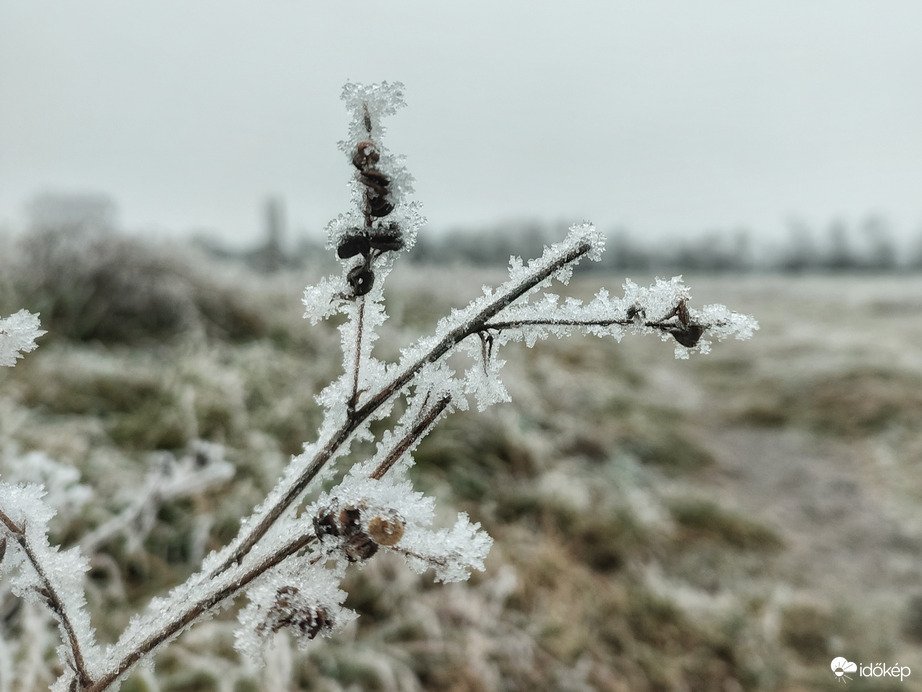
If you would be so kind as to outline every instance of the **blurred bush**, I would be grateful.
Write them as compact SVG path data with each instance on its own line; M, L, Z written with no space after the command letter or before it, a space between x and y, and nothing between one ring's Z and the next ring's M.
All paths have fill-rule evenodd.
M204 333L234 340L264 337L267 327L255 306L248 305L237 292L215 282L201 266L194 266L184 245L185 256L165 245L158 245L138 237L120 234L116 228L114 204L105 197L48 195L39 196L30 206L30 228L2 261L8 288L2 299L6 312L16 305L41 313L43 327L49 331L48 339L60 338L107 343L126 343L167 338L181 334Z

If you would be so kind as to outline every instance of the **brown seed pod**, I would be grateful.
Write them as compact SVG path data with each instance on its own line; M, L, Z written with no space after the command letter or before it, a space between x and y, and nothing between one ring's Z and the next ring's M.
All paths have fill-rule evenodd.
M364 265L359 265L348 272L347 276L347 280L355 296L362 296L368 293L374 285L374 275L371 269Z
M326 609L321 607L306 606L298 601L299 588L292 586L282 586L277 590L275 601L269 610L266 619L258 625L257 631L261 632L267 629L274 633L286 627L298 630L306 639L312 639L322 632L330 632L335 623L334 619Z
M355 167L362 170L377 163L380 159L380 155L374 143L366 140L367 141L360 141L356 146L356 150L353 156L352 161Z
M385 217L393 211L394 207L385 197L378 196L374 197L369 196L368 199L371 216L378 217Z
M340 259L347 259L355 256L359 254L367 255L370 249L369 238L363 234L346 236L339 244L337 248L337 254Z
M379 545L386 546L392 546L397 544L401 539L404 533L404 522L397 517L390 517L388 518L377 516L368 521L367 532L371 539Z
M343 535L350 536L356 533L360 530L360 510L351 506L347 506L340 511L339 516L339 522Z
M680 344L686 347L690 348L696 345L703 334L704 330L702 326L695 324L690 324L681 329L673 329L668 332L676 339L676 341Z
M366 560L373 556L378 550L378 546L365 532L359 532L349 537L343 544L343 549L349 562L361 562Z
M389 251L396 251L402 249L404 245L400 228L396 223L392 223L385 227L376 229L368 238L371 248L384 252Z
M340 531L332 512L327 508L313 518L313 524L316 535L320 539L327 535L340 536Z

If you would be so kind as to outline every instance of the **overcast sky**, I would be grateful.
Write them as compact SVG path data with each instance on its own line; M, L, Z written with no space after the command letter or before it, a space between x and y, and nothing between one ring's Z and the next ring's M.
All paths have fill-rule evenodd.
M335 143L345 135L347 116L338 97L345 81L404 82L408 107L391 119L387 144L406 157L432 228L510 219L592 220L605 231L619 225L649 236L746 226L762 236L786 236L791 217L821 227L838 218L854 224L870 213L884 214L901 234L922 232L922 4L916 0L681 1L505 2L499 0L306 2L302 0L4 0L0 6L0 227L20 227L26 201L43 191L106 193L117 201L123 226L166 235L204 229L229 242L247 243L260 235L262 201L270 194L285 199L290 228L320 230L348 204L349 165Z

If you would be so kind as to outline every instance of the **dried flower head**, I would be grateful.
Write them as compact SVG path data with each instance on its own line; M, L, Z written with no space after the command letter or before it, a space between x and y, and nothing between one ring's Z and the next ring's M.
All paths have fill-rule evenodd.
M275 633L284 628L289 628L295 631L299 637L309 640L313 639L319 634L330 634L335 626L335 620L329 611L323 607L309 604L299 596L300 592L296 586L283 586L277 590L274 604L267 612L264 619L256 628L258 634L264 635L268 632Z

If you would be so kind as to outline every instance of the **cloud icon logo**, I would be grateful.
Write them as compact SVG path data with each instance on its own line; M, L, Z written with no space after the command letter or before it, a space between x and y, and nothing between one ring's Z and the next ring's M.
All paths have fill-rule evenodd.
M835 657L831 663L831 668L838 680L844 683L852 678L845 674L857 672L857 665L853 662L849 661L843 657Z

